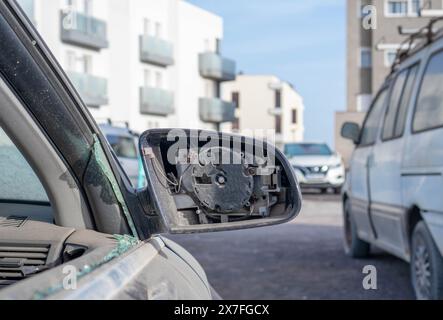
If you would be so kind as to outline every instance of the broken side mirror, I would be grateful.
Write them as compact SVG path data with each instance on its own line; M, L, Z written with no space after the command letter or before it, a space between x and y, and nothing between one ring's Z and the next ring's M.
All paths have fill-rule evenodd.
M147 190L142 196L147 197L151 208L149 216L153 222L151 233L188 233L222 231L273 225L290 221L298 214L301 208L301 193L293 169L284 155L271 144L260 140L230 134L196 130L166 129L155 129L145 132L140 138L140 150L148 183Z

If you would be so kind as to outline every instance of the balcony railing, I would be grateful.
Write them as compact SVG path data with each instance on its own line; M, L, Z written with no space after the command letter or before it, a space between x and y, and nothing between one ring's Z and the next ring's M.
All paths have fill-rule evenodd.
M139 39L140 45L140 60L143 62L149 63L161 66L169 66L174 64L173 45L169 42L159 38L147 35L141 35Z
M211 123L216 123L231 122L235 120L235 104L231 102L227 102L216 98L201 98L199 101L199 112L201 121Z
M157 88L149 87L140 87L140 113L143 114L150 115L167 116L174 113L174 96L172 92L165 90Z
M236 76L236 65L235 61L228 59L224 58L217 54L212 52L207 52L199 55L199 67L201 76L210 79L221 81L226 81L235 80Z
M109 46L107 36L107 26L106 22L93 17L82 14L74 11L70 12L61 11L61 40L66 43L72 44L85 47L96 50L100 50Z
M108 104L108 95L107 80L103 78L98 77L88 74L84 73L72 72L67 73L71 81L78 91L86 105L93 107L99 107Z

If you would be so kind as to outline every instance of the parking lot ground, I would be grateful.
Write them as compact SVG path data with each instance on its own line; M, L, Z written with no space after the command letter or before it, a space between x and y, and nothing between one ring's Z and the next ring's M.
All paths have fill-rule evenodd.
M300 216L290 223L273 227L220 233L174 236L169 237L191 252L203 266L212 285L224 299L414 299L409 277L409 265L402 261L378 250L374 250L370 258L361 260L353 260L344 255L342 247L342 222L340 198L334 195L320 195L313 193L304 196L304 203ZM362 272L364 265L374 265L377 270L377 290L364 290L362 283L365 276Z

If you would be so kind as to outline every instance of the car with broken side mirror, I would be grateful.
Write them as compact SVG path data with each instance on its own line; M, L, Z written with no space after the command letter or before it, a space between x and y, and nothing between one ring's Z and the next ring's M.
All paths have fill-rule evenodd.
M4 43L0 55L0 299L212 299L218 297L211 287L201 266L186 250L161 235L233 230L272 225L287 222L297 215L301 206L301 195L293 170L285 157L273 146L255 139L206 131L184 130L151 130L141 134L139 147L148 184L145 188L137 189L133 187L102 132L44 42L13 0L0 1L0 43Z

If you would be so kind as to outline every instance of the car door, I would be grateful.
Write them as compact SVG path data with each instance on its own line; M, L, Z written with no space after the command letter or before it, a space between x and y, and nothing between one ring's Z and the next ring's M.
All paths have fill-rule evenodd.
M54 221L37 224L42 231L35 230L25 235L34 238L44 237L50 240L52 263L46 266L47 270L1 291L0 299L46 299L71 298L86 299L135 298L158 299L211 299L210 288L203 270L184 250L160 238L151 236L145 212L122 169L114 158L103 135L66 76L55 61L45 43L25 18L14 1L0 1L0 42L9 44L0 51L0 93L1 103L0 118L30 163L36 168L36 172L49 195L50 205L54 210ZM78 281L75 288L66 289L65 281L69 276ZM63 230L63 237L54 238L58 233L44 230ZM21 233L17 228L15 234Z
M406 210L402 207L402 194L401 171L405 141L403 135L405 128L405 123L418 69L418 64L414 64L410 67L405 68L398 73L393 82L384 117L382 121L381 139L377 141L373 148L373 160L370 164L369 171L369 181L371 198L370 209L370 217L374 227L378 244L401 257L405 257L408 243L404 233L404 218Z
M377 139L377 135L379 131L379 126L385 105L388 90L385 86L378 94L373 103L364 122L361 134L360 142L353 154L351 164L349 177L350 181L350 189L351 211L358 230L358 234L361 238L369 240L374 237L373 230L369 214L369 206L371 199L371 195L369 187L369 174L368 167L372 161L373 151L373 147Z

